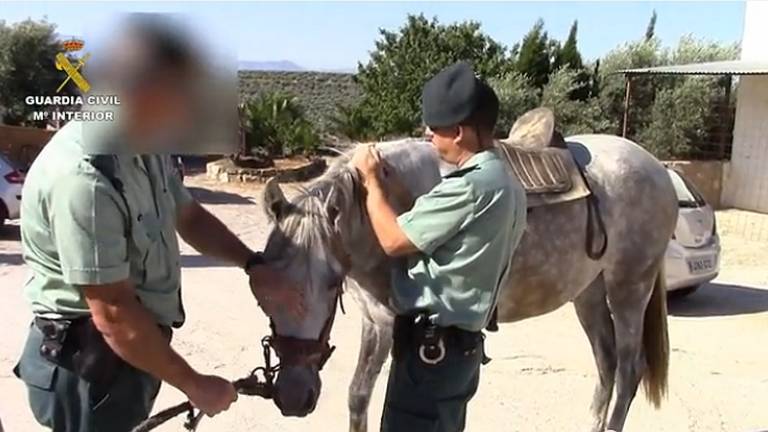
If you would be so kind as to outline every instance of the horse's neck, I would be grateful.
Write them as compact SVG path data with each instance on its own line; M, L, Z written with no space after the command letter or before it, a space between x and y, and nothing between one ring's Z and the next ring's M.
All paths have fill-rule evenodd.
M440 161L432 145L425 141L409 139L389 142L384 142L377 144L377 148L387 163L396 173L399 180L412 195L414 199L426 193L434 187L441 179L441 168Z
M440 162L434 149L430 143L416 140L402 140L404 141L385 142L377 144L377 148L391 169L395 171L398 180L411 196L412 200L428 192L440 181ZM352 274L362 289L371 293L374 298L384 301L389 295L389 259L379 247L366 212L366 218L354 216L349 220L359 221L363 225L350 229L352 237L345 239L345 246L349 248L353 244L355 253L351 253ZM352 211L363 211L364 203L352 207ZM397 206L392 197L388 197L391 205Z

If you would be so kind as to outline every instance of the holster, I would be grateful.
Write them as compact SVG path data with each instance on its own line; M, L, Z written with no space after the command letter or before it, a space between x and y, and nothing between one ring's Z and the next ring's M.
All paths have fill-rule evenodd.
M82 318L74 320L53 320L37 317L34 324L43 332L43 341L40 348L40 352L42 356L52 362L71 369L77 375L89 383L107 386L111 385L118 373L125 363L109 346L90 318Z

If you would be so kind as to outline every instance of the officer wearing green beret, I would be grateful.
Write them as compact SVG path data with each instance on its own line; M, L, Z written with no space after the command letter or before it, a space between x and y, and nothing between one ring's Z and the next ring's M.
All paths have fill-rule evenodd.
M427 194L418 198L410 210L398 216L387 201L380 179L380 160L373 147L360 147L352 160L361 173L367 193L366 206L377 238L388 256L405 258L393 277L393 298L397 313L394 334L393 363L390 370L381 430L385 432L456 432L464 430L467 404L477 390L481 363L485 360L482 330L489 324L495 307L500 286L526 223L526 196L518 180L509 174L503 162L494 149L493 132L498 114L498 100L493 90L476 76L468 63L457 63L443 70L425 84L422 95L423 119L440 158L457 167Z
M191 121L189 96L198 62L184 44L159 26L146 24L132 34L121 54L132 53L131 62L120 67L121 124L103 125L100 139L109 140L119 154L89 155L84 123L72 121L56 133L34 162L25 181L21 225L23 256L33 275L23 287L35 317L15 373L26 385L32 413L41 425L56 432L128 432L149 415L162 380L181 390L198 409L211 416L227 409L237 396L233 386L227 379L197 372L169 345L172 327L180 327L185 319L180 292L180 257L177 234L201 253L244 268L250 277L250 289L267 312L284 304L300 314L301 298L284 280L219 221L194 200L176 174L168 156L135 153L137 147L150 151Z

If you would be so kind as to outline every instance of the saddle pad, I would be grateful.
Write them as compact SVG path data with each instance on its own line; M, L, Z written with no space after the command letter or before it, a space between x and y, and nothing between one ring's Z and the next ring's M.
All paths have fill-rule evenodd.
M566 148L557 148L551 147L532 150L524 149L508 144L499 142L496 146L501 149L509 165L510 170L520 181L526 191L529 208L558 203L567 202L589 196L591 192L586 184L570 151Z

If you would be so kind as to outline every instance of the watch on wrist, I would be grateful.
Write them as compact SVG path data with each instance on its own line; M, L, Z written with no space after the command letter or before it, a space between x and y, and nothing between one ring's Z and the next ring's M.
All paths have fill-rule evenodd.
M245 264L243 268L246 273L250 271L253 267L257 265L261 265L265 263L265 260L262 252L254 252L248 259Z

